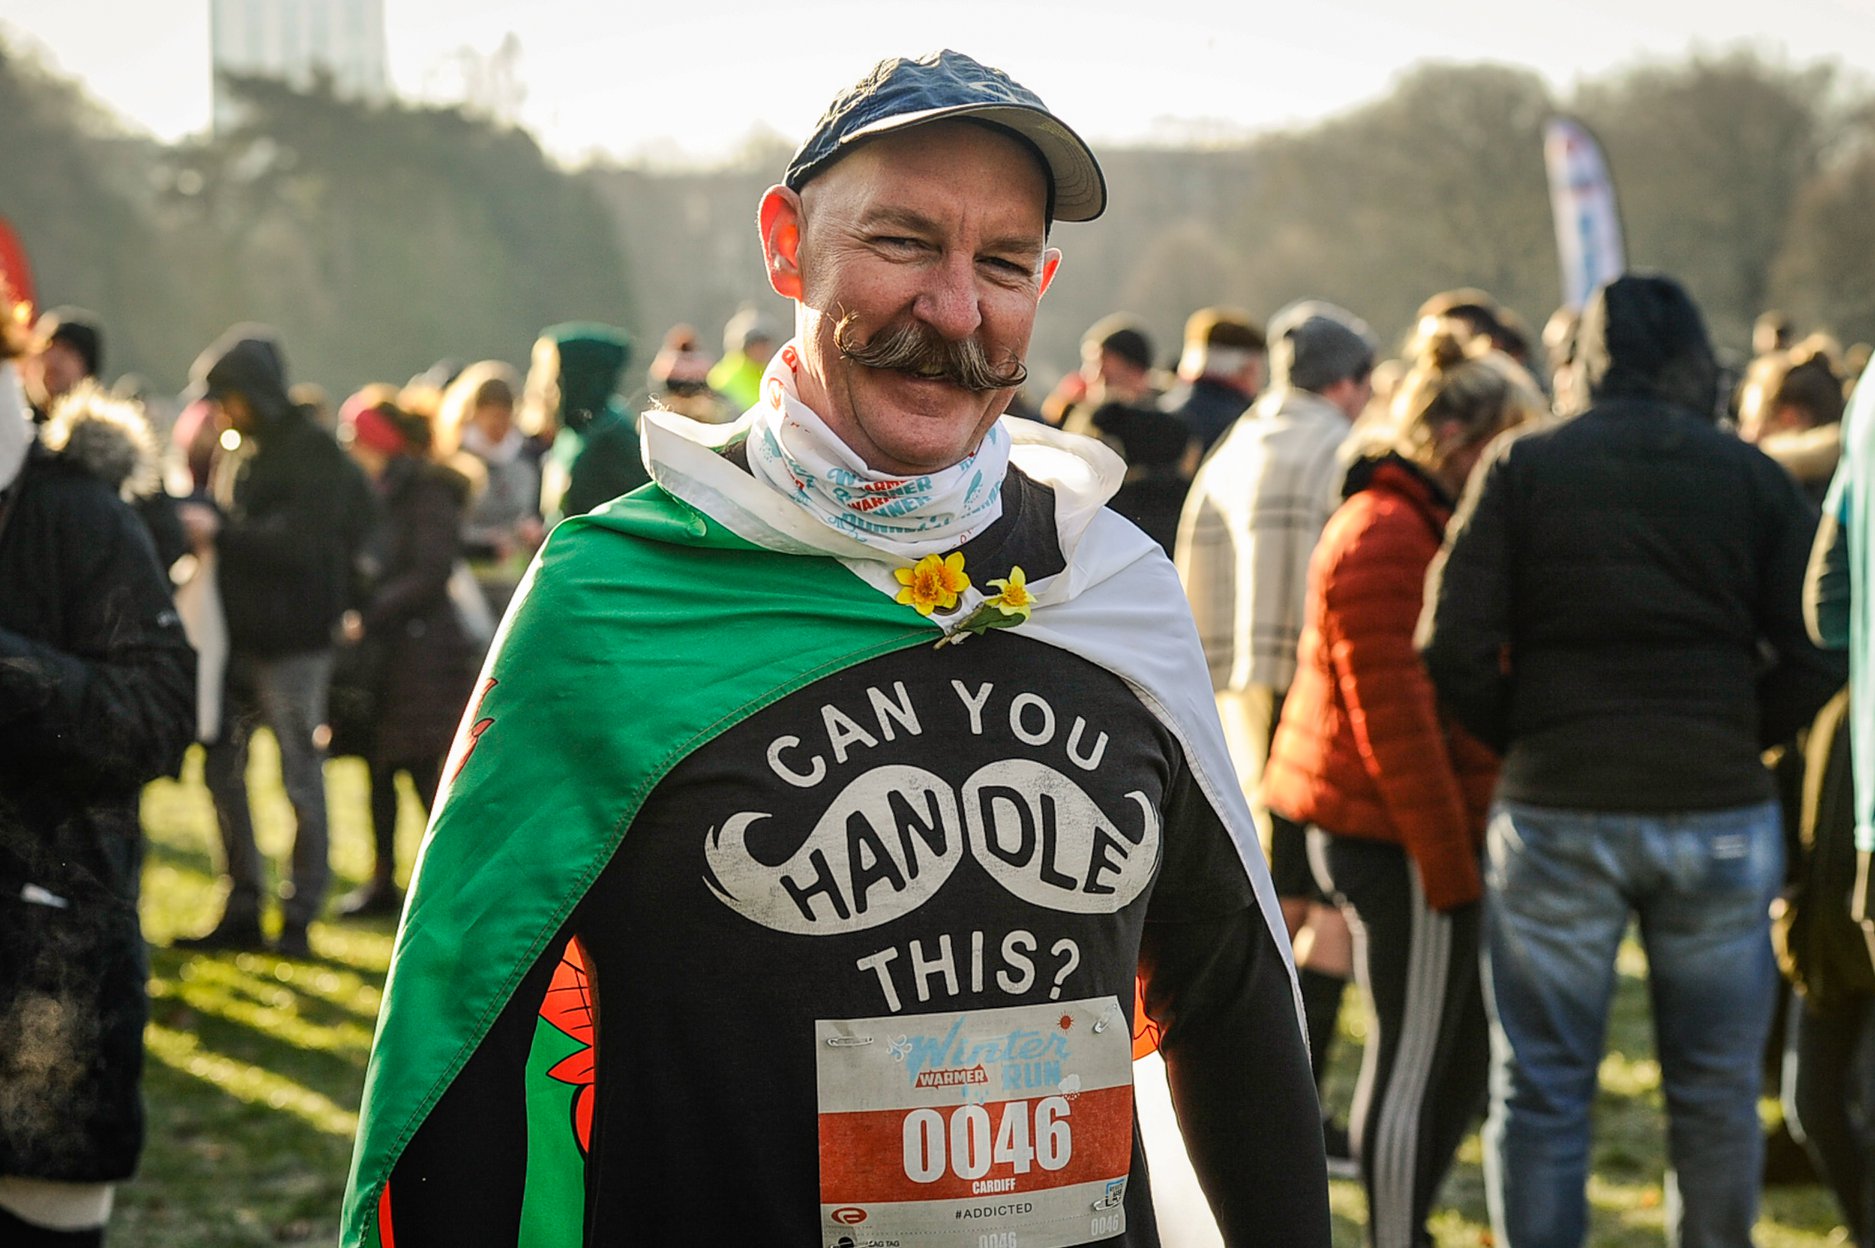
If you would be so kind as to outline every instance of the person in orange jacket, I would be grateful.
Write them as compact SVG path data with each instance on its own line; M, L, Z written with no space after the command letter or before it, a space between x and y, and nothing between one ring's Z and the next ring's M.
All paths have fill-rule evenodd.
M1425 1221L1457 1146L1483 1106L1489 1037L1478 974L1481 837L1498 769L1495 754L1444 718L1414 644L1425 579L1468 474L1491 438L1543 410L1535 385L1514 362L1454 328L1433 333L1402 384L1385 437L1361 449L1311 562L1298 669L1274 739L1261 793L1270 808L1308 826L1309 858L1319 882L1345 914L1354 939L1355 972L1369 1010L1368 1037L1351 1117L1353 1143L1370 1204L1367 1242L1377 1248L1412 1248L1429 1242Z

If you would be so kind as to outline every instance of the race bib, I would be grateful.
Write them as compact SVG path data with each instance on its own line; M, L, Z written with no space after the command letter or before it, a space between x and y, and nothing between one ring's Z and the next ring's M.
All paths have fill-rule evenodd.
M1109 997L956 1013L819 1021L816 1025L822 1227L824 1248L1066 1248L1120 1235L1126 1226L1122 1200L1130 1171L1133 1124L1131 1038L1119 1000Z

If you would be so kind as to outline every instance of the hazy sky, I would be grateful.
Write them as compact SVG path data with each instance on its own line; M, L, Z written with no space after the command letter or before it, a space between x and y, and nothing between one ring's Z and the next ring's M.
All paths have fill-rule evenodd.
M1746 43L1796 62L1841 57L1859 73L1875 73L1875 0L1543 0L1530 4L1473 0L1101 0L763 0L385 0L389 55L395 88L418 99L449 93L451 56L464 46L487 54L511 31L522 42L523 120L553 152L573 161L596 151L628 158L649 152L709 159L729 153L758 125L798 140L831 97L882 56L952 46L1009 70L1093 142L1165 137L1177 122L1215 122L1228 129L1260 129L1324 117L1382 93L1399 71L1417 60L1492 60L1535 68L1560 90L1608 68ZM0 0L0 32L47 48L55 65L130 120L168 139L205 128L209 111L208 0Z

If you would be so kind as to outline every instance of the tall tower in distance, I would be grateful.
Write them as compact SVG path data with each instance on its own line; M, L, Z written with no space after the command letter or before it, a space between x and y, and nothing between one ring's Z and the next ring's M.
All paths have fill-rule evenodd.
M220 77L225 72L282 78L298 86L309 85L318 71L329 73L339 94L374 101L390 97L383 0L211 0L211 35L214 127L221 131L238 121L238 112Z

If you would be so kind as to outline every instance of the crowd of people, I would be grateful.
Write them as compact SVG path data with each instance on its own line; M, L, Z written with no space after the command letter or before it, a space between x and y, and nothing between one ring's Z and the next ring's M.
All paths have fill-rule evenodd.
M1391 361L1358 316L1314 300L1279 310L1251 341L1241 314L1209 308L1192 315L1175 385L1154 393L1128 366L1148 356L1139 328L1109 317L1091 329L1065 406L1128 459L1128 484L1161 479L1183 447L1190 484L1165 542L1187 590L1238 773L1257 815L1295 957L1318 1084L1350 973L1362 989L1366 1043L1346 1133L1324 1114L1330 1164L1346 1149L1367 1188L1370 1244L1426 1244L1428 1215L1459 1144L1484 1117L1486 1189L1498 1242L1529 1246L1586 1242L1590 1123L1620 942L1635 928L1647 957L1669 1129L1668 1218L1674 1243L1749 1244L1762 1174L1780 1179L1793 1164L1831 1186L1855 1243L1871 1243L1871 960L1860 916L1846 670L1847 625L1806 628L1806 572L1820 584L1819 504L1832 516L1847 402L1869 353L1820 333L1793 342L1782 316L1765 315L1751 362L1728 377L1690 297L1669 277L1632 275L1606 285L1583 312L1560 314L1545 335L1550 370L1513 313L1471 288L1430 297ZM1156 423L1186 409L1223 325L1256 345L1221 359L1209 386L1231 386L1238 413L1215 441L1200 420ZM1757 1112L1769 1063L1785 1126L1766 1137ZM1155 509L1135 500L1133 518L1152 533Z
M344 1219L347 1244L506 1242L527 1228L701 1242L858 1243L843 1227L931 1242L1160 1243L1129 1100L1132 1057L1162 1052L1188 1156L1227 1244L1327 1244L1327 1174L1359 1176L1374 1248L1418 1248L1459 1145L1482 1121L1489 1216L1505 1248L1585 1243L1591 1118L1620 943L1639 927L1667 1108L1669 1241L1694 1247L1750 1244L1767 1144L1756 1109L1772 1054L1790 1127L1860 1245L1875 1243L1875 974L1861 916L1848 650L1866 646L1847 402L1867 353L1764 317L1750 365L1729 377L1689 294L1668 276L1627 274L1533 335L1483 290L1430 297L1391 358L1359 315L1313 298L1256 319L1228 306L1195 310L1172 361L1124 314L1088 329L1079 368L1032 401L1023 360L1037 304L1060 262L1051 227L1099 215L1106 185L1086 145L1007 75L950 52L884 64L834 103L759 209L768 282L795 310L792 334L741 311L714 356L689 324L663 336L634 413L628 336L600 323L545 328L523 375L505 361L447 362L334 403L294 380L275 332L239 324L200 355L174 421L102 385L105 327L71 307L6 324L0 402L0 1241L97 1245L140 1148L144 1002L136 793L199 740L220 833L222 907L183 948L314 957L316 922L404 915ZM366 760L374 861L362 887L332 899L325 761ZM247 747L260 727L276 739L295 832L275 889L252 830ZM1351 1106L1321 1104L1348 982L1357 984L1366 1037ZM407 898L396 850L400 775L433 815L426 863Z

